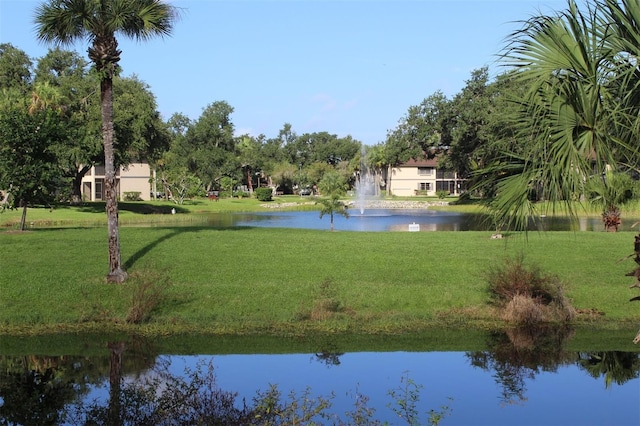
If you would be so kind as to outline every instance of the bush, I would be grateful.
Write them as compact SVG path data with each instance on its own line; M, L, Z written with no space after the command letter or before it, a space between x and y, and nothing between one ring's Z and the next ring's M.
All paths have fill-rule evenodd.
M160 271L148 269L131 274L128 285L132 286L130 304L126 318L126 323L140 324L149 320L152 313L166 297L167 290L169 286L168 275L165 271Z
M503 319L510 322L514 322L521 325L535 325L543 322L545 317L542 306L535 300L529 296L517 294L505 305L503 312Z
M124 201L142 201L142 199L140 196L141 192L135 191L131 191L129 192L124 192L123 197Z
M503 309L503 319L520 324L532 325L543 322L564 322L572 320L575 315L575 310L564 294L564 287L557 276L543 273L540 268L534 265L529 267L525 266L523 258L520 256L514 259L506 259L504 265L493 270L487 274L487 280L489 284L489 290L492 300Z
M437 191L436 194L439 199L443 199L449 196L449 192L444 190L439 190L441 191Z
M256 188L254 192L256 197L259 201L272 201L272 195L273 197L272 189L270 188L263 187L259 188Z

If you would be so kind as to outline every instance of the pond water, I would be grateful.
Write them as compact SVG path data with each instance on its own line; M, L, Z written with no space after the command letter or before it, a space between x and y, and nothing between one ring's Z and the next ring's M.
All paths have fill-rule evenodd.
M162 399L161 392L168 390L169 401L178 399L194 372L202 378L210 366L214 376L211 387L234 395L233 404L237 409L277 385L283 402L326 399L332 404L324 413L348 422L347 413L355 413L357 400L371 410L369 420L387 421L393 425L408 424L397 416L398 402L416 396L413 405L421 424L425 424L431 409L442 415L441 425L639 425L640 421L640 354L624 333L615 336L582 334L578 337L570 330L517 331L485 333L486 342L477 347L478 332L448 332L441 330L414 340L391 336L372 345L387 348L383 351L371 350L371 344L359 344L352 339L331 343L332 336L325 340L273 339L274 344L266 345L261 338L239 338L240 346L231 339L202 337L198 344L174 336L168 351L163 338L154 344L138 337L130 337L118 343L90 342L79 336L61 340L60 346L75 348L85 354L43 355L41 351L55 351L55 346L31 337L24 347L36 348L34 352L18 352L23 343L15 339L0 339L3 350L0 360L0 424L81 424L73 421L62 422L63 413L71 413L76 406L87 415L90 407L106 415L116 408L122 413L140 413L139 399L132 398L131 389L155 379L161 384L150 395L158 405ZM616 342L616 350L603 350L603 344L591 351L567 349L574 338L580 342ZM304 347L332 348L328 350L299 350ZM121 395L120 405L114 405L114 395ZM430 350L437 346L454 350ZM322 424L334 424L317 419Z
M334 215L334 229L340 231L370 231L374 232L397 231L418 231L422 232L439 231L476 231L493 230L485 215L424 209L368 209L361 213L356 209L352 209L348 218L338 215ZM320 218L318 211L273 211L271 212L243 213L232 214L226 223L231 226L275 227L288 228L321 229L330 229L330 218L327 214ZM581 218L577 221L573 222L567 218L549 217L543 217L536 223L531 225L530 230L559 231L573 230L582 231L603 231L603 226L600 218ZM630 226L636 221L628 218L623 224L623 230L626 226Z

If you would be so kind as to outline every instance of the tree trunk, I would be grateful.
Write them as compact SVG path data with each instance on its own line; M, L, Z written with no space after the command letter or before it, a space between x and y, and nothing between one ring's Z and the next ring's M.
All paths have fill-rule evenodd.
M253 192L253 188L252 179L251 170L248 166L247 168L247 176L248 182L249 192L252 196Z
M102 130L105 158L105 190L108 236L109 272L107 276L107 282L123 283L126 279L128 274L121 267L118 219L118 212L114 158L114 149L113 145L114 139L113 114L113 85L112 74L109 69L104 69L105 74L101 80L101 100Z
M386 183L386 194L388 197L391 196L391 191L390 186L391 188L390 182L391 184L392 165L390 164L389 163L388 168Z
M26 225L27 203L23 200L22 201L21 199L20 204L23 208L23 211L21 216L20 227L20 231L24 231L26 226Z
M82 202L82 179L90 169L92 166L86 165L76 170L78 171L72 176L72 201L71 199L73 205L80 205Z

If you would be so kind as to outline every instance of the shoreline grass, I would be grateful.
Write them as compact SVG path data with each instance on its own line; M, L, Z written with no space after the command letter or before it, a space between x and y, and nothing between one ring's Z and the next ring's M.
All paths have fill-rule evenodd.
M124 332L151 335L174 335L182 333L301 336L312 334L369 334L374 335L415 333L434 327L490 329L504 326L488 303L486 271L505 259L522 253L526 263L538 264L545 272L558 275L566 286L567 295L581 312L575 325L603 329L629 328L629 335L636 332L640 319L640 310L627 300L636 295L629 287L632 279L624 275L635 267L633 261L618 262L633 252L634 232L563 232L511 234L502 240L490 240L491 232L376 233L254 228L217 229L205 226L178 226L158 219L195 216L202 211L248 211L263 208L254 200L226 200L215 203L203 202L183 207L165 203L148 203L155 209L185 208L184 214L139 212L121 202L121 221L135 223L155 222L153 227L121 227L122 261L134 278L121 285L105 284L107 245L104 227L99 223L100 205L53 210L68 227L36 228L27 232L0 232L3 254L0 279L0 334L26 335L71 332ZM126 322L134 287L147 285L165 281L166 288L148 321L137 325ZM46 209L29 209L33 221L47 214ZM10 218L0 214L0 225L7 227Z

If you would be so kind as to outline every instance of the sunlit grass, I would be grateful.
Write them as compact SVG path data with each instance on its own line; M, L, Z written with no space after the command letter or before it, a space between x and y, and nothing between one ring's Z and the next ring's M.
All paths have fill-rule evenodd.
M161 271L168 284L165 297L145 327L155 327L165 332L204 331L223 333L258 333L361 332L367 333L419 331L426 327L451 324L482 327L496 322L488 302L486 271L506 258L523 252L525 261L537 263L545 272L557 274L567 287L567 294L576 308L603 313L596 319L603 324L613 321L640 321L640 310L627 300L636 295L629 287L631 278L624 275L636 266L632 261L617 262L633 252L634 233L564 232L510 236L502 240L490 240L490 232L448 232L392 233L338 232L291 229L214 229L206 227L126 227L121 229L122 261L130 273ZM3 253L0 280L0 327L10 331L21 327L44 328L92 327L97 323L110 330L131 327L125 321L131 302L130 282L120 285L106 284L107 262L106 228L99 228L0 232ZM321 321L300 319L317 307L321 298L332 298L341 308Z

